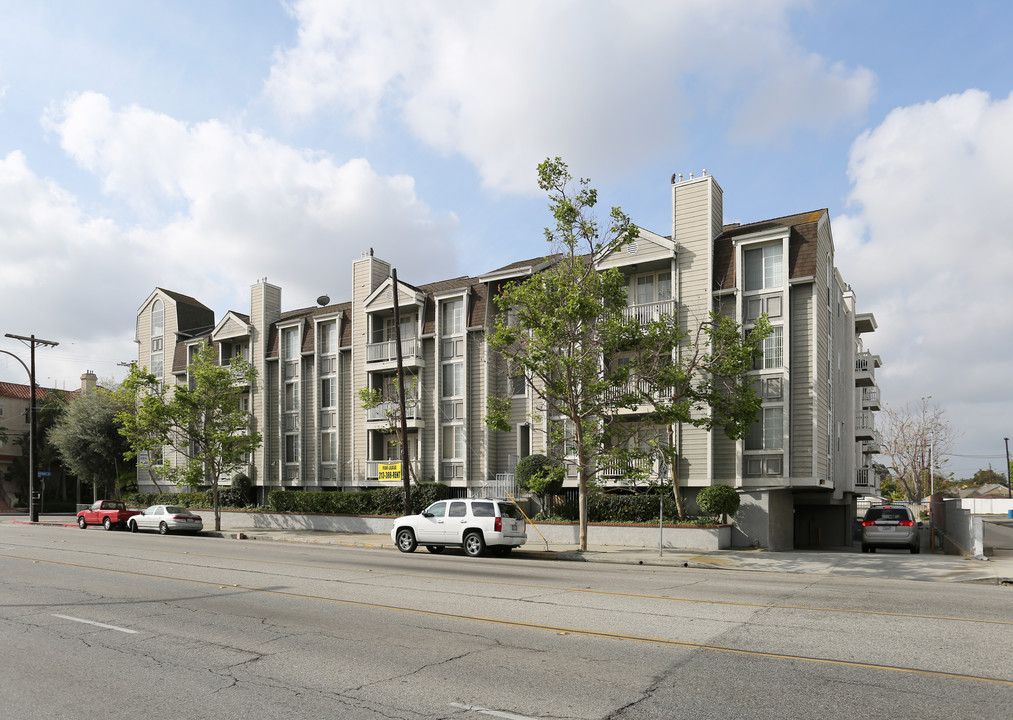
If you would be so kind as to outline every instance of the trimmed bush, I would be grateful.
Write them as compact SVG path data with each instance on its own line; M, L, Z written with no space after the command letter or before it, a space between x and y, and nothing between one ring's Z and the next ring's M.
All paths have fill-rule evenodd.
M270 509L277 512L329 514L398 516L403 513L403 487L397 486L350 492L309 492L294 490L271 491L267 496ZM422 483L411 487L411 506L415 512L436 501L446 499L450 496L450 488L442 483Z
M728 485L718 484L701 489L697 495L696 501L702 512L718 516L734 516L740 506L741 498L734 488Z
M657 493L647 494L608 494L600 492L593 492L588 494L588 521L594 523L612 523L653 524L659 522L659 497ZM677 507L673 497L666 491L661 502L663 510L663 522L671 524L679 523ZM575 522L579 520L579 509L576 502L569 502L555 508L554 516L559 519ZM700 518L688 518L685 522L698 525Z

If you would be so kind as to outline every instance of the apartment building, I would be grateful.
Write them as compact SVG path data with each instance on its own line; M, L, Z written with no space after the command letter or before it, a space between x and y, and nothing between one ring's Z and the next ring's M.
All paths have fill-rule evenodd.
M347 302L283 311L280 288L262 279L252 286L249 313L228 312L216 323L213 311L191 297L157 288L137 311L138 361L171 384L186 382L187 363L198 343L213 341L223 364L240 355L257 367L258 380L243 399L265 441L252 458L247 472L264 497L270 489L289 488L317 491L374 487L389 482L382 469L401 457L388 412L395 396L398 330L407 390L405 421L412 476L421 481L442 481L460 496L495 494L510 488L517 459L546 449L546 421L526 384L510 377L502 359L485 342L498 310L492 300L503 283L521 280L545 269L552 259L521 260L487 273L416 285L391 279L392 264L369 251L352 261L352 298ZM718 432L678 426L680 485L691 506L700 488L721 482L737 487L744 501L736 518L735 545L778 549L849 544L857 496L878 490L872 459L878 449L873 417L880 404L874 373L881 360L864 348L864 338L877 328L873 315L857 313L855 294L836 270L829 213L821 210L741 225L723 223L722 191L713 176L672 177L672 229L667 236L642 229L637 240L603 258L601 268L616 267L629 278L629 313L645 319L673 312L690 329L716 312L735 318L747 328L765 312L774 329L752 374L764 400L761 416L747 439L734 442ZM484 422L489 396L511 397L513 431L491 431ZM599 479L606 486L624 486L623 468L608 468ZM361 390L379 389L384 400L378 407L364 408ZM142 467L137 480L143 491L151 483ZM401 321L395 325L395 292ZM626 421L640 421L633 410Z

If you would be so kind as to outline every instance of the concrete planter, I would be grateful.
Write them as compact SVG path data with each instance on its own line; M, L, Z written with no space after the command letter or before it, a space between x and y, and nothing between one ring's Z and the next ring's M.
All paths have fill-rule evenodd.
M390 517L222 511L221 516L221 528L224 532L254 529L273 529L368 534L389 534L394 519ZM665 526L662 535L664 548L712 550L731 548L732 525L710 526ZM659 528L655 526L588 524L588 545L642 548L656 548L659 544ZM579 545L579 525L575 523L536 523L528 526L528 545L536 545L544 541L554 545ZM201 515L206 529L212 529L214 521L213 510L193 510Z

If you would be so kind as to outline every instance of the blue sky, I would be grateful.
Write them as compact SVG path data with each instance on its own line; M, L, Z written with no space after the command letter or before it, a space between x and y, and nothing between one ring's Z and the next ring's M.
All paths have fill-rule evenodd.
M350 262L370 246L413 284L480 272L545 252L546 203L534 184L536 163L557 154L598 187L603 205L621 205L643 228L670 233L669 177L707 169L724 188L725 222L747 222L826 207L831 213L839 269L880 327L865 343L884 358L878 378L887 404L899 408L930 395L959 433L949 468L962 477L990 464L1002 469L1003 437L1013 432L1010 381L1013 322L1006 288L1013 263L1013 75L1013 3L999 2L792 0L588 2L187 2L0 0L0 331L58 340L61 346L37 352L39 382L74 388L85 368L115 380L135 354L134 312L156 285L193 295L217 311L249 311L249 286L261 276L282 287L285 308L308 306L325 291L336 301L349 297ZM0 353L0 380L23 382L24 369ZM20 343L0 337L0 348L28 356Z

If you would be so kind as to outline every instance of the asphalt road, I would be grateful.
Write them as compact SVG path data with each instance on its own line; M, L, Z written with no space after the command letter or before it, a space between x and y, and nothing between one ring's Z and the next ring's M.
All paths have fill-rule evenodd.
M9 718L147 717L258 718L869 718L1008 718L1013 707L1012 590L1002 586L574 563L419 553L408 555L379 550L26 526L0 524L0 646L5 670L0 678L0 709Z

